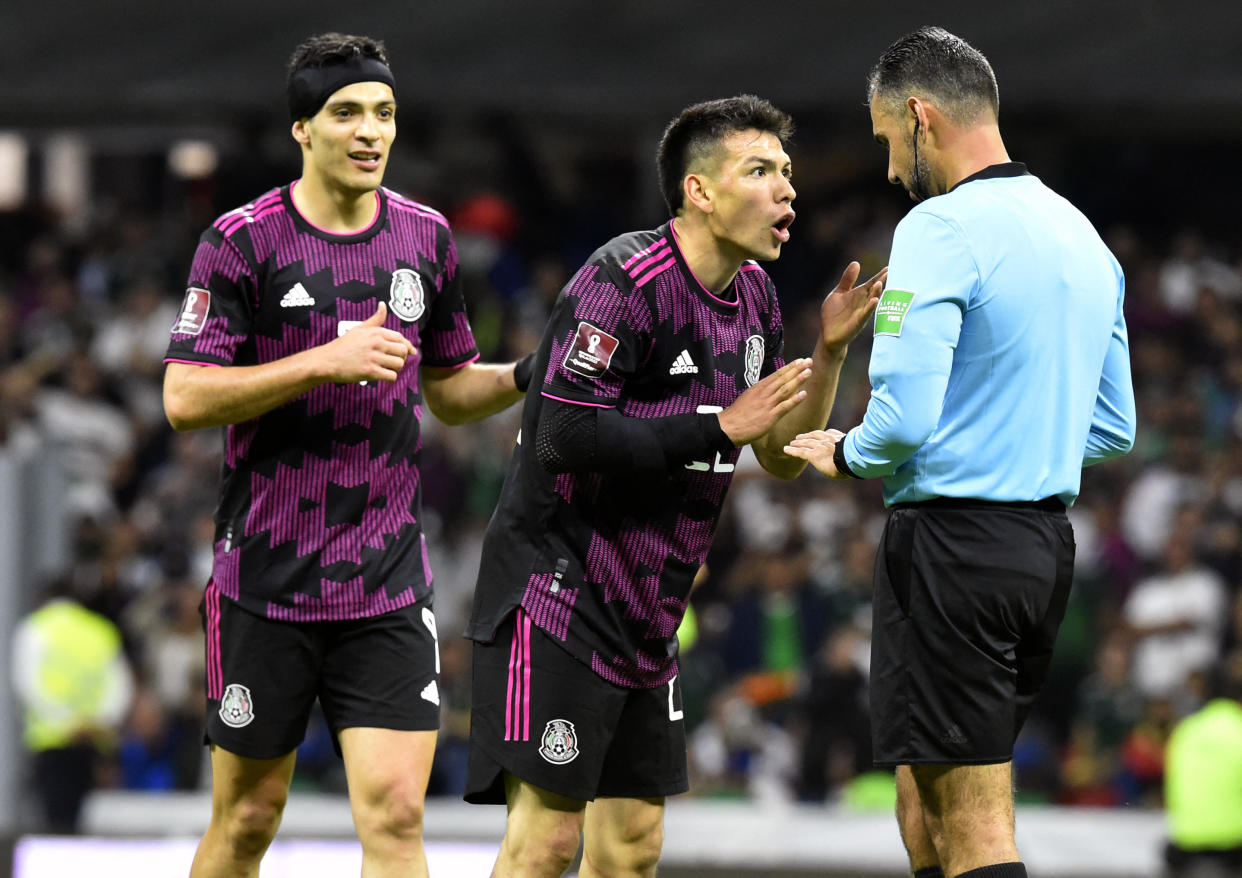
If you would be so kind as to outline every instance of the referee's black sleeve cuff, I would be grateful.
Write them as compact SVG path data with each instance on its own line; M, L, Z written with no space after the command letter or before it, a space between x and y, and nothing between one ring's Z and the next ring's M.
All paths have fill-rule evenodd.
M854 473L847 464L844 451L844 438L836 444L834 451L833 462L835 467L840 474L856 479L862 478Z

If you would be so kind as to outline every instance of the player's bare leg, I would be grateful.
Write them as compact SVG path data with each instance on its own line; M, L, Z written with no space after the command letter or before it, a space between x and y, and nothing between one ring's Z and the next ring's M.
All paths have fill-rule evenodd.
M209 826L199 844L191 868L191 878L257 878L261 859L276 834L287 798L296 758L296 751L276 759L266 760L248 759L213 745L211 749L212 781L212 814Z
M896 770L896 784L897 794L896 815L902 839L908 854L912 873L927 868L941 866L934 842L926 826L923 807L916 783L908 765L899 765Z
M1014 818L1011 762L983 765L911 765L911 773L917 785L927 829L935 846L946 878L953 878L963 872L989 865L1020 861L1014 838Z
M577 853L582 832L586 802L551 793L506 773L505 783L508 814L506 830L491 878L559 878L571 865Z
M664 798L598 798L586 806L584 834L584 854L579 873L580 878L654 878L661 851L663 839Z
M354 822L363 850L362 878L426 878L428 873L423 840L423 822L426 790L436 743L437 731L403 731L375 728L346 728L339 734Z

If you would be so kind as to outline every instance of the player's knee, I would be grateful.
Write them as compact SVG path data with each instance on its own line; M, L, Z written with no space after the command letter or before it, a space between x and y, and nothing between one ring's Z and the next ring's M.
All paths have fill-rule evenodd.
M637 819L614 827L614 831L606 838L588 838L585 853L599 874L653 874L661 854L664 836L662 819Z
M547 838L547 850L549 858L553 863L560 864L563 870L569 866L577 855L581 837L581 821L563 820L557 822L554 829Z
M249 860L261 857L275 836L281 820L285 800L284 796L265 799L250 799L239 802L217 817L230 848L236 856Z
M582 819L573 819L577 815L565 814L559 819L547 821L540 833L508 831L504 842L514 860L522 865L531 874L562 874L572 863L577 855L581 836Z
M422 837L425 806L425 799L422 792L408 785L396 783L388 786L371 796L358 808L355 817L360 835L369 838L379 837L411 843L418 843Z

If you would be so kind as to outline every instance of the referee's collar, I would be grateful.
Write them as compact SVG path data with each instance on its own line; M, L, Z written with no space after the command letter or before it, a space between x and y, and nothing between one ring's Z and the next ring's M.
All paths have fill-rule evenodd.
M967 183L982 179L1023 176L1030 173L1024 162L1007 162L989 166L965 178L951 188L950 192Z

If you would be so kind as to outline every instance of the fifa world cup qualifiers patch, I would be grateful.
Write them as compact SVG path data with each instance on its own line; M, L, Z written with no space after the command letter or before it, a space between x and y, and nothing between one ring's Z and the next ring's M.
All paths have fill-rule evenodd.
M210 303L210 292L204 289L191 287L187 291L178 319L172 330L172 334L178 334L196 336L202 332L208 315Z
M613 355L619 343L617 338L586 322L580 322L574 339L563 361L564 368L588 378L599 378L608 369Z
M875 315L874 335L883 335L900 336L905 318L915 294L914 292L889 289L884 291L879 300Z

